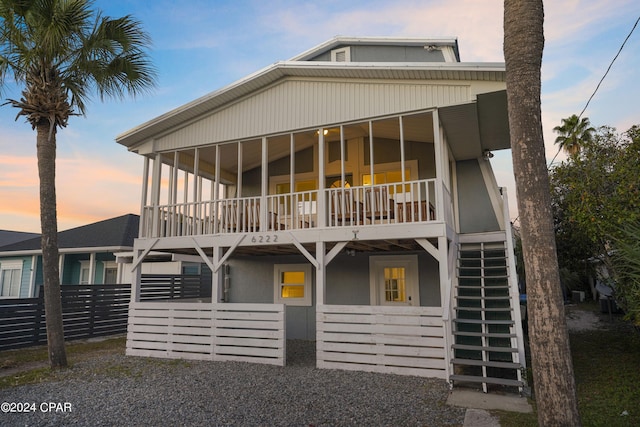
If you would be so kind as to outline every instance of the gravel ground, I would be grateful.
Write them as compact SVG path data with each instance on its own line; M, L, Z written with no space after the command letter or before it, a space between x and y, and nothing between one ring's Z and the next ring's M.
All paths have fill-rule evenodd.
M315 369L314 348L308 342L288 341L288 367L231 362L203 362L150 359L110 354L79 362L70 369L58 374L49 382L0 390L0 402L22 402L35 403L36 411L24 413L4 413L0 413L0 426L50 426L59 425L104 426L120 425L135 426L203 425L318 426L386 425L401 426L462 426L466 409L446 405L448 390L446 381L416 377L321 369ZM60 407L49 410L47 402L61 403Z

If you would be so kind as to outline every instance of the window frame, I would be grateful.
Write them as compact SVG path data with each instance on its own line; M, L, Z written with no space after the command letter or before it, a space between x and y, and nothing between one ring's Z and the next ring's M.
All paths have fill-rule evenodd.
M78 279L78 284L81 285L88 285L92 281L90 277L89 277L91 273L91 264L90 260L80 260L79 263L80 263L80 267ZM87 270L87 277L86 282L83 283L83 271Z
M312 306L312 270L310 264L274 264L274 304L283 304L289 306ZM282 298L282 290L281 275L285 272L298 272L300 271L304 272L305 277L303 285L304 285L304 298Z
M118 267L117 262L113 261L103 261L103 284L117 284L118 278ZM108 283L107 280L107 270L115 270L115 276L116 278L114 283Z
M6 261L0 262L0 299L16 299L20 298L20 294L22 285L22 272L24 264L24 261L16 260ZM9 285L9 295L2 295L2 291L4 287L3 279L5 271L15 271L16 269L18 272L18 280L17 293L14 295L11 294L11 282Z

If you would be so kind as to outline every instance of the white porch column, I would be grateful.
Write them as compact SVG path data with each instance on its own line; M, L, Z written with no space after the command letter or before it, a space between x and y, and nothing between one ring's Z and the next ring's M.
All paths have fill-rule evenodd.
M148 228L145 228L145 224L147 224L150 219L148 216L148 211L144 210L148 199L149 172L149 165L150 159L145 156L144 160L142 182L142 187L141 202L140 213L139 230L138 237L142 238L147 237L146 234L148 232Z
M34 295L35 285L35 280L37 269L37 263L38 257L37 255L33 255L31 261L30 277L29 282L29 289L28 298L35 297L38 295Z
M90 254L89 267L89 271L88 284L95 284L96 259L96 254L97 253L93 252Z
M64 268L65 254L59 254L59 278L61 285L63 282L63 276Z
M325 304L326 296L326 277L325 254L325 242L321 241L316 242L316 257L317 262L316 275L316 307Z
M326 224L325 195L325 151L324 128L320 128L318 134L318 139L319 143L318 150L318 193L316 211L317 227L323 228Z
M261 194L260 213L259 211L260 219L260 224L262 224L260 231L268 231L270 225L267 216L268 208L267 204L268 184L268 147L267 138L263 136L262 141L262 151L261 174Z
M160 225L159 205L160 203L161 179L162 169L162 160L161 155L162 154L158 153L155 158L154 163L154 167L152 179L152 200L151 204L153 208L153 224L151 236L145 236L148 237L159 237Z
M455 257L449 258L448 241L446 236L442 236L438 238L438 253L439 257L438 261L439 269L441 304L443 313L442 318L443 318L445 350L445 363L446 379L451 375L451 365L450 361L452 357L451 351L452 339L453 335L452 330L451 305L452 291L452 278L450 275L449 263L452 259L455 263Z
M131 279L131 296L130 303L140 302L141 286L141 275L142 263L140 262L135 267L132 272ZM144 251L142 250L134 250L134 263L137 258L141 256Z
M211 291L212 299L212 303L216 304L222 302L222 289L220 286L220 280L223 268L220 264L222 252L222 248L219 246L215 246L212 248L213 254L213 262L214 268L212 268L212 293Z
M436 180L435 188L436 204L436 219L440 221L445 219L444 216L444 203L443 186L444 164L443 154L445 151L442 146L443 142L441 135L441 131L438 112L437 109L432 112L433 123L434 145Z

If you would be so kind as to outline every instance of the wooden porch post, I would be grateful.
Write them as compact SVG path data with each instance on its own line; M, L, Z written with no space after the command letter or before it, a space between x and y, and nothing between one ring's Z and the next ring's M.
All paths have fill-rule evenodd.
M131 283L131 303L140 302L141 290L141 263L139 263L132 272ZM141 256L144 251L142 250L134 250L134 255L135 253L134 260Z
M221 275L220 272L222 269L220 264L222 249L220 246L215 246L212 248L213 254L213 262L214 268L212 268L212 303L216 304L222 302L222 297L221 293L220 280Z
M90 253L89 267L89 271L88 284L95 284L95 280L96 260L96 252Z
M320 128L318 136L319 145L318 150L318 172L318 193L316 211L316 219L318 227L324 227L326 224L325 201L325 151L324 132L324 128Z
M325 304L326 294L326 277L325 254L325 248L326 244L322 241L318 241L316 244L316 258L317 262L316 275L316 307L320 306Z
M267 204L268 184L268 151L267 138L263 136L262 141L262 160L261 167L262 171L261 178L262 183L261 186L261 199L259 215L260 221L258 223L262 225L259 231L268 231L270 226L269 221L267 217L268 208Z
M449 262L454 259L449 257L448 239L445 235L438 237L438 253L439 257L438 261L439 267L441 305L443 313L445 352L445 366L446 378L448 379L451 374L451 361L452 329L451 307L452 289L452 278L450 274Z
M434 143L435 164L436 174L435 192L436 202L436 219L440 221L444 220L444 197L443 193L444 189L443 185L444 165L444 161L443 156L445 151L442 146L443 141L441 137L441 132L438 111L437 109L432 112L433 123Z
M65 255L63 254L59 254L59 279L62 284L63 280L64 266L65 259Z
M140 238L147 237L146 234L148 231L148 226L146 229L144 224L148 224L149 218L147 217L148 213L145 209L148 200L149 170L149 165L150 159L145 156L144 159L143 169L142 184L141 202L140 213L139 229L138 236Z
M161 154L159 152L154 159L154 169L152 179L152 196L153 218L153 224L151 236L145 236L148 237L159 237L160 227L160 219L159 210L161 186L162 162Z

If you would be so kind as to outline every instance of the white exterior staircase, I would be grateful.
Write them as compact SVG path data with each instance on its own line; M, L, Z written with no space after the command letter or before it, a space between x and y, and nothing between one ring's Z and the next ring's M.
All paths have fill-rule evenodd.
M461 242L458 247L457 282L453 305L454 311L453 328L454 342L452 346L452 374L450 378L452 385L467 383L481 384L484 392L488 391L488 385L517 388L521 393L526 384L523 375L525 364L518 290L513 259L509 259L510 247L504 239L500 241Z

